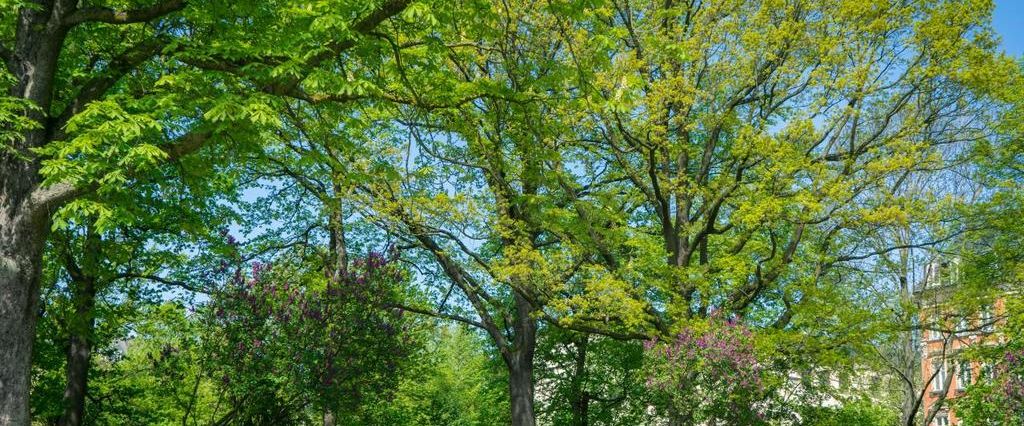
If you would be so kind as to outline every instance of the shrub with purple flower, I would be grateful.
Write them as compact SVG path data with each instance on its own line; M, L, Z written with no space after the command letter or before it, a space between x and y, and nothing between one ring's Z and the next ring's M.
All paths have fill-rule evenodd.
M372 253L368 258L356 260L339 282L332 282L323 272L307 270L286 264L269 265L253 263L248 274L237 272L231 282L212 296L207 312L211 332L207 341L213 367L221 371L223 385L247 420L276 423L302 419L310 407L331 410L336 413L355 412L367 397L385 397L397 384L400 365L416 346L407 332L408 322L402 311L388 308L400 295L400 284L407 279L403 270L379 254ZM266 413L247 413L245 406L280 408L283 418L265 418ZM250 404L255 397L262 399L259 404Z
M760 424L764 422L763 414L758 408L766 393L762 378L761 366L756 357L751 330L734 319L711 318L708 322L683 329L671 341L646 341L647 385L661 414L669 418L676 424L715 424L720 421L729 424Z
M963 424L996 424L1010 426L1024 426L1024 342L1021 338L1024 334L1024 316L1019 315L1024 305L1020 299L1008 298L1006 302L1008 316L999 329L1006 340L996 345L975 345L964 353L981 364L979 377L968 387L965 395L955 401L957 416L963 420Z

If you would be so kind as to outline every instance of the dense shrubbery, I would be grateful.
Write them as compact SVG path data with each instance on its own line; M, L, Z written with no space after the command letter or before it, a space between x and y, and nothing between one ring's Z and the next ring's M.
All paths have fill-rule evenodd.
M238 271L231 282L212 296L212 301L204 310L210 330L203 347L210 357L211 374L218 376L233 408L235 420L244 423L288 423L302 420L311 412L322 414L325 410L357 419L365 401L387 400L397 387L401 371L411 353L418 351L415 337L410 331L411 324L401 310L392 306L403 297L400 293L407 276L395 263L386 261L379 253L372 253L366 258L355 261L341 282L333 283L321 273L286 264L267 265L256 263L248 274Z
M1008 314L1001 331L1006 338L1004 344L973 348L966 354L983 365L981 377L967 389L966 395L956 401L955 405L958 415L967 424L996 424L1010 426L1024 425L1024 345L1024 341L1020 340L1021 332L1024 332L1023 301L1017 297L1005 300Z
M665 342L648 341L645 345L648 363L647 387L654 393L655 400L662 402L657 406L666 415L681 424L725 422L729 424L763 424L767 422L766 389L762 381L763 365L756 356L752 331L732 318L727 319L713 318L710 322L682 330L672 340Z

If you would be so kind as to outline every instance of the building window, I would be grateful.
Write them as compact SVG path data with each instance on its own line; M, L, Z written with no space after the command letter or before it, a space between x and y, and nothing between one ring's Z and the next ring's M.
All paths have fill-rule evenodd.
M935 426L949 426L949 420L947 414L938 414L935 418Z
M932 340L937 340L942 339L942 334L939 329L940 325L940 318L938 314L932 315L931 321L929 325L929 338Z
M993 310L991 305L987 305L982 308L980 314L980 318L979 318L981 330L985 332L990 332L994 331L994 317Z
M945 390L945 384L947 377L947 371L945 363L940 361L934 361L933 364L933 391L938 392Z
M960 318L956 326L956 334L962 336L968 334L970 329L970 324L968 318L965 316Z
M967 388L967 386L971 384L972 380L972 374L971 363L968 361L960 361L959 368L957 376L957 387L959 390L963 390Z
M991 380L994 376L993 368L991 364L986 362L987 363L982 363L980 370L980 378L984 380Z

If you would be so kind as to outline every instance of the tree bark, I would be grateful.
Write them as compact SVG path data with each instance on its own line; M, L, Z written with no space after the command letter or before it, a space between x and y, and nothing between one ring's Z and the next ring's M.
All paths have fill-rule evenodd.
M71 278L72 303L75 308L67 322L68 344L66 351L66 384L63 399L64 410L59 422L59 426L79 426L84 422L85 400L88 390L88 378L95 325L95 308L97 289L97 270L101 250L99 236L89 228L85 241L81 266L77 263L70 252L65 252L65 268Z
M516 310L514 346L505 358L509 371L509 387L512 426L536 426L534 407L533 361L536 346L537 326L537 321L531 316L533 308L528 299L515 290L514 294Z
M572 383L572 425L577 426L587 426L589 423L589 408L590 396L585 389L586 371L586 362L589 339L589 335L583 334L575 345L577 348L574 364L574 369Z
M9 92L10 96L31 102L34 106L26 111L27 117L40 125L31 129L7 129L21 132L22 137L0 152L0 349L0 409L0 425L26 425L30 424L29 409L30 369L37 316L42 257L49 226L49 206L40 205L31 195L40 188L39 160L27 160L22 156L29 155L29 148L43 146L49 132L46 114L51 107L53 83L57 61L66 31L59 20L73 4L68 1L42 1L34 5L22 7L18 16L15 47L6 68L18 79Z
M38 307L41 266L38 260L42 258L47 226L30 223L26 224L24 218L11 218L6 211L0 218L0 349L0 425L29 425L29 408L30 370Z
M83 282L74 284L81 287L75 296L75 311L73 315L66 357L67 361L66 372L66 385L63 399L64 411L59 423L60 426L79 426L83 422L92 344L92 336L95 325L94 315L95 297L95 283L93 279L88 279Z

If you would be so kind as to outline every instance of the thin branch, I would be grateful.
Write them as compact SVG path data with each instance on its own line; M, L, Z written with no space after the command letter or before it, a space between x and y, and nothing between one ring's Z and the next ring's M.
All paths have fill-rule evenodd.
M99 186L97 182L91 182L85 185L79 186L69 182L60 182L52 185L39 184L30 194L28 201L24 208L28 214L35 214L42 210L53 210L73 199L96 190ZM198 150L213 136L213 132L206 130L193 130L180 137L170 144L159 147L167 156L166 161L172 161L177 160Z
M630 340L646 340L651 338L652 336L640 333L632 332L617 332L606 328L589 326L584 324L576 323L566 323L553 316L546 312L542 312L543 320L549 324L562 329L605 336L613 339L625 341Z
M156 282L167 285L181 288L194 293L209 294L208 290L199 288L183 281L169 279L151 274L138 274L136 273L126 272L118 274L113 277L114 280L121 279L142 279Z
M392 304L386 307L401 309L420 314L432 317L456 321L476 327L482 330L487 330L487 327L482 323L463 316L435 311L426 308L422 308L401 304Z
M257 57L252 57L237 59L231 59L213 56L179 58L181 61L200 68L226 72L237 75L244 75L243 68L249 65L256 64L273 65ZM341 96L330 99L320 99L307 94L298 87L303 78L293 76L263 82L261 90L267 93L287 96L305 100L323 100L350 101L360 98L360 96ZM355 33L363 35L368 34L384 21L404 10L411 0L390 0L382 5L367 16L355 23L352 28ZM316 67L330 59L337 56L355 46L357 40L351 36L342 40L337 40L327 44L326 49L306 60L305 65L309 67Z

